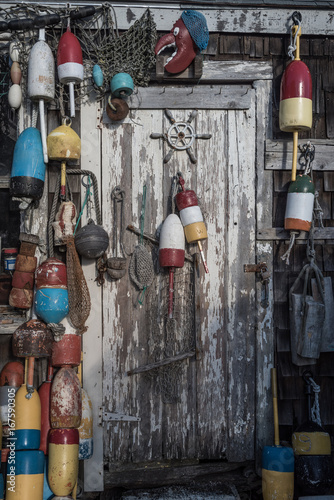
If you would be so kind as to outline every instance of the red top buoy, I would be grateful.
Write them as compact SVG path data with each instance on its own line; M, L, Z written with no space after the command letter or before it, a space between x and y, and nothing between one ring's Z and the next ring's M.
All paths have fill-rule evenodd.
M19 387L23 384L24 378L24 367L22 363L16 361L12 361L7 363L3 368L0 375L0 386L4 386Z

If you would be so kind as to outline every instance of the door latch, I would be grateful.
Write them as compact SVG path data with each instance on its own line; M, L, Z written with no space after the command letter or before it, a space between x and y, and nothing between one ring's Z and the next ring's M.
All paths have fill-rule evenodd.
M269 287L270 273L268 270L267 264L264 262L257 264L244 264L244 272L252 272L260 274L260 280L262 285L261 296L261 306L266 309L269 305Z

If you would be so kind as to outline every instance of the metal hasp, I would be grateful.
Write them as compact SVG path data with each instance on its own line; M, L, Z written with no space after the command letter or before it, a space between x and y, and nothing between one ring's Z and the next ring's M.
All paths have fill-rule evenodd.
M105 422L120 421L137 422L141 421L141 418L139 417L123 414L122 413L110 412L104 410L104 407L101 407L99 413L99 425L102 425L104 421Z
M194 128L190 124L197 115L198 111L194 109L190 114L187 122L176 122L170 110L166 108L165 112L171 123L171 125L166 134L160 133L153 133L149 136L153 139L159 139L161 138L168 143L171 148L164 158L164 163L167 163L171 158L175 150L186 150L192 163L197 163L197 159L193 151L192 146L195 139L210 139L213 134L196 134Z
M260 280L262 285L261 300L261 306L266 309L269 305L269 291L268 287L270 278L270 273L265 262L262 262L258 264L244 264L244 272L254 272L260 274Z

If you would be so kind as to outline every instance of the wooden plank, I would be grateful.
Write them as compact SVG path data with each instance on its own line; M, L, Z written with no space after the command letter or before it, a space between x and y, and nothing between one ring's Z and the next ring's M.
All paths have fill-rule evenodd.
M220 112L206 112L205 117L201 124L200 132L211 130L213 135L209 141L202 141L198 148L201 160L196 168L197 172L197 183L194 182L192 172L188 169L186 180L190 188L196 189L197 195L201 201L201 205L207 228L208 238L203 244L209 270L209 274L205 274L202 264L200 264L197 274L196 286L197 350L200 354L197 363L198 454L199 458L222 459L226 453L228 437L228 423L226 417L226 410L228 387L226 369L227 349L226 328L224 318L224 312L229 306L226 294L226 269L228 265L228 260L226 244L226 236L227 230L225 196L221 196L228 191L226 175L228 140L228 111ZM222 129L227 133L221 134Z
M284 228L274 228L262 228L257 231L257 240L285 240L289 241L290 235L288 231L284 230ZM313 236L315 240L334 240L334 227L326 227L324 228L316 228L314 232ZM308 236L308 233L301 231L299 235L296 238L297 241L303 240L307 240Z
M8 176L1 176L0 179L0 189L9 189L10 185L10 177Z
M82 339L83 361L83 387L87 392L92 402L93 412L93 422L94 450L93 455L89 460L85 460L83 465L84 471L84 491L103 491L104 487L103 436L103 430L99 422L100 409L102 405L102 382L103 378L102 365L102 297L101 290L95 281L96 275L96 261L83 258L82 265L91 298L91 311L85 326L89 328L84 334ZM99 189L99 197L101 201L101 186L102 188L100 165L100 130L94 127L87 127L86 123L96 123L96 102L92 99L87 99L81 108L80 121L82 150L81 155L81 168L92 171L96 176ZM84 210L82 221L82 225L87 224L87 214ZM82 186L82 196L86 194ZM71 175L78 178L80 183L80 176ZM91 215L94 217L94 210Z
M256 296L255 308L256 312L255 326L257 334L255 338L256 362L255 374L256 394L256 406L255 447L254 451L256 470L260 473L262 462L261 455L263 447L269 443L273 442L272 409L270 388L271 384L270 370L274 364L274 342L273 309L274 304L273 289L273 242L256 241L256 262L266 262L270 276L268 284L268 307L262 302L264 289L263 285L258 278L255 286ZM271 225L272 217L271 209L272 205L273 181L273 174L264 170L264 158L265 138L270 136L271 126L271 118L272 86L270 81L261 81L253 83L256 91L256 127L257 131L256 142L256 218L257 229Z
M229 111L227 121L228 139L227 162L227 188L229 194L226 207L227 215L226 245L227 267L224 281L227 304L226 326L227 336L227 418L228 438L226 455L228 460L234 461L237 456L239 460L254 458L255 402L255 326L253 318L255 306L255 276L250 273L242 273L243 264L255 262L255 193L254 185L255 173L255 163L256 125L254 112L243 113L236 111ZM238 250L247 247L247 263L243 254ZM255 107L255 93L253 89L252 98Z
M290 33L286 21L291 19L296 5L292 8L289 2L285 8L257 7L237 5L227 8L201 5L201 11L206 17L209 32L242 33L268 33L275 34ZM113 4L117 19L118 30L126 30L138 19L142 16L148 6L160 31L170 31L175 21L179 19L181 13L179 5L174 6L166 2L150 2L140 5L132 1L125 5L119 4ZM311 2L312 14L309 9L301 8L297 10L302 13L304 35L317 35L321 33L325 36L330 36L334 34L334 27L331 15L331 8L325 9L315 9L315 3ZM67 4L66 0L62 0L58 2L46 1L45 5L58 9L61 4L64 8ZM70 3L72 8L83 3L74 1ZM89 3L98 7L102 3L93 1ZM7 2L2 5L4 10L12 4Z
M179 88L171 87L159 87L139 88L137 94L131 96L128 101L129 108L134 110L141 109L195 109L199 107L202 109L248 109L250 105L250 99L248 94L249 86L245 85L236 89L232 86L227 86L202 87L198 86L192 87L183 87ZM103 117L103 123L113 123L104 110ZM123 121L126 123L129 119Z
M268 140L266 141L265 162L265 169L270 170L291 170L292 162L292 133L291 136L291 141L272 141ZM315 171L319 170L324 171L329 171L334 170L334 141L330 140L310 139L315 148L315 157L312 163L312 169ZM300 145L306 144L306 139L298 141ZM299 152L298 157L301 156Z
M236 82L242 83L243 82L252 82L256 80L272 80L272 66L270 62L264 61L260 61L256 62L252 61L204 61L203 66L203 75L200 81L204 83L207 81Z

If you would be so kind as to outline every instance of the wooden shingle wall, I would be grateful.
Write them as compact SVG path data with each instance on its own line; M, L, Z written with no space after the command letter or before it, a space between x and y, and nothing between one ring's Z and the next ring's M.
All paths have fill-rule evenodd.
M289 441L293 430L307 418L307 407L304 392L304 382L301 376L305 369L311 369L315 380L321 387L320 398L320 408L322 423L326 430L334 436L334 400L333 395L334 353L322 353L316 365L297 367L291 362L288 296L289 289L298 275L303 265L307 262L305 241L295 245L288 265L280 258L287 250L288 244L287 240L277 240L274 245L274 271L273 280L275 305L274 310L275 337L279 387L279 415L282 439ZM273 66L273 93L272 140L292 140L292 134L281 132L278 125L280 92L280 83L283 71L290 60L286 52L291 40L289 36L267 36L224 34L212 34L205 59L224 60L258 60L271 61ZM313 124L311 132L299 133L299 146L313 139L329 140L334 138L334 39L327 37L316 37L302 36L300 40L300 56L310 69L313 85ZM333 227L334 220L334 171L318 171L313 172L315 186L319 194L319 202L323 212L323 223L325 227ZM272 227L283 228L286 198L290 177L289 170L273 171L273 188ZM325 276L330 276L334 281L334 240L317 240L315 247L317 264Z

